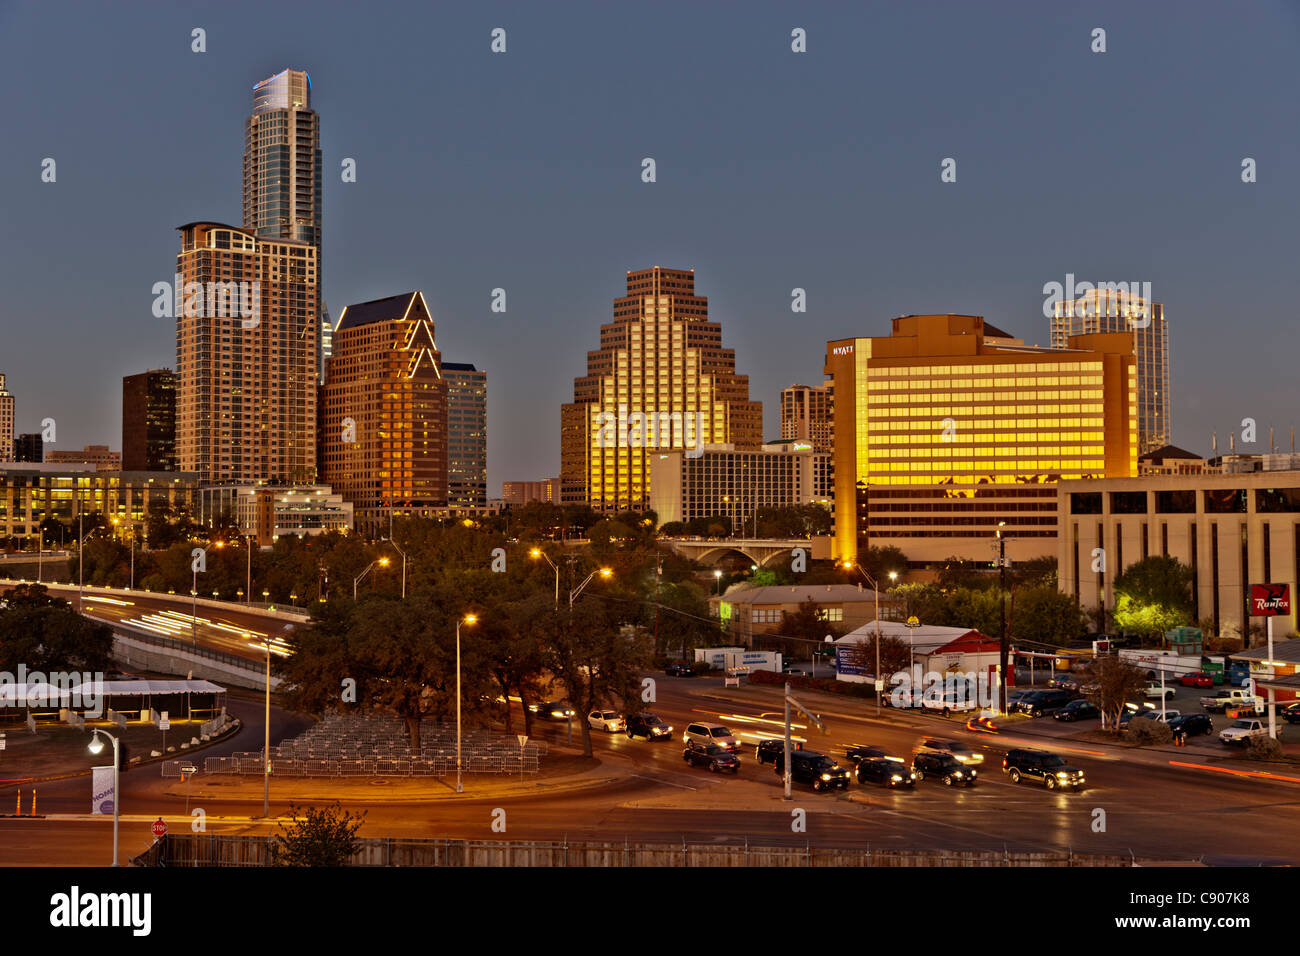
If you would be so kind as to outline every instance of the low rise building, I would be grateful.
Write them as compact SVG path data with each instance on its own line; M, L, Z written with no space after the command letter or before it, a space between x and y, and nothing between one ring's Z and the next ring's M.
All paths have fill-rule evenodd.
M49 517L69 525L81 515L101 514L119 519L143 533L149 514L155 510L194 512L197 504L198 475L194 473L106 471L91 463L12 463L0 466L0 537L18 538L35 537L40 523Z
M337 531L351 531L354 526L353 504L326 485L306 486L207 486L201 490L201 521L211 524L224 515L232 517L244 534L256 534L259 546L270 546L278 538L286 535L305 536Z
M750 646L754 638L776 634L785 614L796 614L809 600L814 604L820 617L839 630L855 628L878 615L898 613L900 606L889 593L878 593L860 585L834 584L830 585L774 585L743 589L733 588L724 595L710 597L710 610L728 630L732 639Z

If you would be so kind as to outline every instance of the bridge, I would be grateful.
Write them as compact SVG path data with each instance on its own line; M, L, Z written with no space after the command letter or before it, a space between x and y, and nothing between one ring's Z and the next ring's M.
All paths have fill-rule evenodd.
M805 549L808 560L830 560L832 556L832 538L828 535L809 538L780 539L760 538L660 538L659 541L681 555L706 565L718 564L729 555L740 556L747 563L761 568L792 559L792 551L797 548Z

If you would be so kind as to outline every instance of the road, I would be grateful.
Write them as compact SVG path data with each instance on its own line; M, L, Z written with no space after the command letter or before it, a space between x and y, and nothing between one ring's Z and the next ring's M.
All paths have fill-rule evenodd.
M1169 765L1108 758L1076 742L1064 753L1087 773L1092 786L1084 794L1050 793L1033 784L1011 785L1000 771L999 739L953 731L959 724L894 713L884 719L827 717L827 736L800 729L808 748L839 756L849 744L874 743L906 755L920 735L938 727L985 750L987 757L976 788L953 790L926 780L913 791L898 792L852 786L848 792L820 795L796 785L793 802L782 801L780 777L769 766L757 767L747 746L740 776L725 779L682 763L680 742L651 743L619 735L594 734L595 753L618 771L609 782L574 793L474 796L480 779L468 775L464 797L447 800L449 783L431 783L428 799L389 798L380 788L344 803L368 811L362 835L488 839L615 839L896 848L1069 851L1241 863L1300 861L1300 789L1292 785L1237 778ZM76 863L111 857L111 826L107 821L2 819L0 823L0 863ZM750 741L776 726L770 708L709 698L711 681L658 677L656 711L680 732L689 718L716 718ZM138 854L150 841L149 822L160 814L185 827L183 791L151 770L136 770L123 778L123 854ZM192 782L212 833L264 833L276 829L260 822L261 795L233 799L202 774ZM50 815L86 813L88 778L42 784L39 808ZM236 703L249 726L227 749L254 750L262 733L255 703ZM285 812L299 782L273 778L272 815ZM561 745L565 734L564 724L534 723L534 735ZM507 833L491 831L492 811L507 810ZM806 832L792 831L793 808L806 810ZM296 719L285 716L272 738L296 731ZM861 702L845 699L843 709L864 710Z

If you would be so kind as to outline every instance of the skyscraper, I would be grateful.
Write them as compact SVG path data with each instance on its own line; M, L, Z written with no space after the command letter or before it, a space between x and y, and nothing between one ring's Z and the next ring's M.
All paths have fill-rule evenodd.
M322 178L319 117L311 107L311 79L307 72L288 69L253 85L253 112L245 122L245 145L243 163L243 226L259 238L294 239L317 247L317 313L322 327L318 339L318 374L323 375L323 356L329 352L330 319L323 302L324 289L321 277Z
M14 412L15 408L14 396L6 389L6 377L5 373L0 373L0 461L13 461Z
M124 377L122 399L122 468L126 471L176 471L176 375L169 369L159 369Z
M44 463L44 448L43 437L41 433L24 433L15 437L14 444L14 461L22 463Z
M1054 303L1051 321L1051 345L1058 348L1067 347L1069 336L1092 333L1124 333L1132 335L1137 371L1138 433L1139 455L1171 444L1169 337L1162 305L1122 289L1104 288L1091 290L1082 296Z
M1006 553L1013 560L1054 554L1057 525L1056 481L1086 477L1124 477L1137 475L1136 390L1131 340L1124 334L1086 334L1069 337L1067 349L1035 348L994 328L978 316L939 314L893 318L891 336L850 338L828 342L825 371L834 381L835 557L850 561L869 546L896 546L918 567L938 567L950 556L989 562L991 542L1000 530L1016 540Z
M448 443L448 505L453 509L483 509L487 505L486 373L471 364L443 362L442 369L447 388Z
M183 243L176 264L179 286L176 298L177 368L176 437L179 470L199 473L201 482L217 484L314 483L316 475L316 424L318 335L316 245L290 239L259 239L249 230L213 222L192 222L179 227Z
M832 443L832 410L831 389L827 387L813 387L795 383L781 391L781 439L811 442L815 452L830 452Z
M656 268L627 273L626 295L614 301L614 322L601 325L599 350L587 353L587 374L574 380L574 400L561 409L561 461L562 503L585 503L600 511L644 510L649 500L649 456L659 449L699 449L705 444L730 443L741 449L761 446L762 403L749 400L747 376L735 374L735 350L723 348L720 324L708 320L708 298L695 295L694 272Z
M434 516L447 505L448 485L447 387L434 334L434 322L421 293L417 291L345 307L334 333L334 350L326 365L326 380L321 389L321 478L353 505L357 531L368 534L386 534L391 516Z

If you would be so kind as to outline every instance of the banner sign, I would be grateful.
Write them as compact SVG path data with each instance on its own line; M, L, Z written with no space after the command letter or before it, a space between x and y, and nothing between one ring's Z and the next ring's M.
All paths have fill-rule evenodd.
M1251 616L1278 616L1289 615L1291 611L1289 584L1252 584L1250 588L1251 598Z
M102 767L92 767L92 814L112 814L114 810L115 793L114 788L114 766Z

